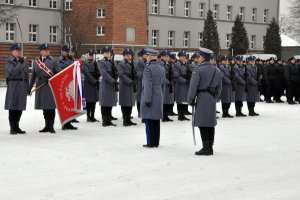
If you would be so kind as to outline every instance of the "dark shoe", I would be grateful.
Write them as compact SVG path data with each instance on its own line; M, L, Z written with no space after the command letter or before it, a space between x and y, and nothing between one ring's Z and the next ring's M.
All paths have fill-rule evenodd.
M273 103L275 102L271 100L267 100L266 103Z
M78 128L73 126L69 121L68 124L67 122L64 126L63 124L62 130L77 130Z
M247 116L240 112L238 113L236 113L236 117L245 117Z
M184 114L187 115L191 115L193 114L188 111L185 111Z
M136 126L138 124L136 123L135 123L130 120L127 122L132 126Z
M87 122L92 122L92 119L89 117L87 117Z
M49 121L45 121L45 127L41 130L38 131L41 133L45 133L50 131L49 128Z
M144 148L154 148L156 146L148 145L143 145Z
M213 155L213 151L211 147L210 146L209 142L207 141L205 142L203 142L203 148L199 151L194 153L196 154L194 155L207 156Z
M255 116L259 116L259 114L253 111L253 113Z
M52 121L53 120L49 121L49 132L53 134L55 134L56 133L54 129L54 120Z
M167 116L169 115L164 114L164 116L162 120L164 122L172 122L174 121Z
M217 111L215 112L218 114L221 112Z
M10 134L13 135L17 135L18 134L16 128L16 126L14 122L10 122Z
M114 121L118 120L118 119L112 116L110 116L110 119Z
M170 116L177 116L179 114L177 114L172 111L167 114Z
M73 123L78 123L80 122L76 119L74 119L70 122Z
M288 102L288 104L293 105L297 104L297 103L293 101L289 101L291 102Z
M19 134L26 134L26 131L21 130L19 126L19 122L16 122L16 132Z
M128 127L126 126L131 126L131 124L130 124L127 116L123 116L123 126Z
M94 118L89 119L92 120L89 122L99 122L99 120L97 120L97 119L93 117Z

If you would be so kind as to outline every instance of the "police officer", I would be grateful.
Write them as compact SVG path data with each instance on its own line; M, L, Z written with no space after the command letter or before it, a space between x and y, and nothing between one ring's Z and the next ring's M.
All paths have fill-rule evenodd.
M188 65L187 64L187 55L185 51L181 51L178 53L179 61L175 64L174 76L176 80L175 91L175 99L177 104L178 116L178 120L181 121L189 121L189 119L185 117L185 113L187 109L188 105L186 104L187 100L187 96L190 83L191 75L191 70L190 70Z
M229 113L230 106L232 102L235 102L235 73L233 67L229 66L229 61L227 56L222 56L221 60L221 64L219 68L222 73L222 87L221 98L223 115L221 116L224 118L234 118Z
M95 117L95 113L96 103L99 99L99 93L100 77L100 73L98 68L97 63L94 58L94 55L97 53L93 50L90 50L87 52L88 56L86 60L84 60L83 64L82 71L84 75L84 90L83 90L86 103L87 118L87 122L99 122Z
M236 78L235 85L236 83L235 101L236 117L246 117L246 115L242 113L243 101L247 100L246 99L246 79L245 74L246 70L244 66L243 65L243 56L239 56L235 57L236 64L235 67L235 72Z
M213 148L215 131L215 127L217 123L216 116L216 99L220 96L222 88L222 75L218 68L212 65L210 61L211 54L214 54L210 49L200 48L200 56L196 58L198 60L199 64L194 70L192 74L191 83L189 89L188 96L187 100L189 104L196 107L193 125L194 126L199 128L202 140L203 148L199 151L194 153L197 155L213 155Z
M23 110L26 110L27 97L28 83L28 66L21 54L21 44L14 44L10 47L11 55L7 60L6 65L7 87L5 103L5 110L9 111L10 134L14 135L19 134L24 134L27 133L19 128L19 123Z
M255 56L251 56L247 58L247 59L249 63L247 70L246 77L247 75L247 91L248 89L247 96L247 104L249 112L249 116L260 116L254 110L256 102L259 102L260 100L260 94L259 90L260 84L256 66L255 65L255 61L256 57Z
M286 68L285 69L285 78L287 82L287 100L288 104L293 105L297 103L294 101L294 97L297 98L298 94L300 78L299 71L299 67L296 63L296 59L295 57L291 57L288 61L288 64Z
M110 60L112 55L112 51L111 47L106 46L101 49L101 53L102 53L104 58L98 62L98 67L102 78L99 91L99 102L101 107L102 121L103 119L102 125L103 127L112 126L117 126L111 122L112 120L112 107L117 106L117 98L118 86L119 84L117 80L118 80L118 76L117 69L114 65L113 60Z
M163 102L165 86L165 70L162 66L158 64L157 59L159 52L155 50L151 49L146 49L147 55L147 61L148 65L145 68L143 75L143 87L141 99L141 117L145 120L147 140L147 144L142 146L148 148L158 147L160 139L160 121L163 117Z
M161 57L161 61L160 64L165 70L166 79L165 83L164 102L163 113L163 117L162 121L165 122L169 122L174 121L168 117L171 109L172 111L172 106L174 103L174 71L172 67L169 62L170 56L170 51L168 50L164 50L160 53Z
M281 103L285 102L281 100L281 96L283 95L286 88L286 82L284 74L284 69L286 66L287 65L283 65L283 61L282 58L278 58L275 65L277 69L278 73L278 89L276 92L275 90L274 99L276 103Z
M168 113L169 116L177 116L178 114L173 111L175 99L175 90L176 80L174 77L173 81L174 87L174 92L173 90L174 96L174 102L170 105L170 109ZM177 62L176 54L172 53L174 54L170 54L170 56L169 63L172 69L174 70L175 68L175 66Z
M57 61L50 55L49 46L48 44L43 44L39 46L40 53L40 57L36 58L36 61L33 62L33 69L28 92L29 94L36 80L36 87L46 84L36 91L35 96L35 110L43 110L43 113L45 121L45 127L38 132L43 133L48 132L55 133L54 127L55 115L55 111L56 107L53 95L50 88L48 84L48 80L54 75L61 71L61 67L57 66Z
M118 64L117 69L118 67L118 74L120 82L119 100L119 104L121 107L123 118L123 124L124 126L128 126L137 125L137 124L131 121L132 108L135 106L137 87L137 74L133 61L133 56L134 52L130 49L125 49L124 48L123 53L124 60Z
M266 103L273 103L275 102L271 100L271 97L275 95L276 91L280 90L279 89L278 83L278 69L275 65L275 60L272 56L269 60L269 64L265 66L264 71L264 77L266 90L265 97Z
M136 66L137 78L137 93L136 97L137 101L137 107L138 115L140 118L140 105L142 89L142 82L143 72L145 67L147 63L146 57L147 57L145 49L141 49L139 53L138 51L139 60Z
M70 47L67 45L63 45L61 49L62 51L62 56L60 56L57 60L57 66L61 68L63 70L69 66L74 63L73 57L70 54ZM68 122L62 126L62 130L77 130L77 127L75 127L70 123L72 122ZM77 120L76 122L78 122Z

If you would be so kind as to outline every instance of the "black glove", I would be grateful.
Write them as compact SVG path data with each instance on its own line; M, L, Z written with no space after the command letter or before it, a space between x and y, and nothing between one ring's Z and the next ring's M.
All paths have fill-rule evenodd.
M151 106L151 102L145 102L145 104L148 108L149 107Z
M19 63L23 64L24 62L24 57L20 57L19 59Z

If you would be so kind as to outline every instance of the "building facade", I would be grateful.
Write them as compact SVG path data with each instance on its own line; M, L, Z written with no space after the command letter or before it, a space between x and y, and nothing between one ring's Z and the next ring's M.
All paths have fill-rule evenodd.
M206 17L208 10L212 10L214 19L217 21L221 50L227 50L230 44L232 28L236 17L238 14L242 19L248 32L249 44L250 44L249 49L255 51L262 51L264 38L269 23L273 17L278 21L279 15L279 0L253 0L251 1L239 0L158 0L148 0L148 17L149 23L148 30L149 32L148 45L158 48L185 49L194 49L199 48L203 37L204 21Z

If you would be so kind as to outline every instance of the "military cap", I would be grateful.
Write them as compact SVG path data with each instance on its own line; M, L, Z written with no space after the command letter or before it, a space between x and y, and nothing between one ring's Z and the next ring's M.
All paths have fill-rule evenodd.
M256 57L254 56L250 56L246 59L249 61L255 61L256 59Z
M21 44L17 43L18 44L14 44L10 47L10 51L19 50L21 50Z
M197 52L193 54L191 58L191 60L193 60L198 57L200 56L199 52Z
M159 55L159 51L149 48L145 50L147 55L158 56Z
M275 59L276 58L272 57L268 60L271 61L271 60L275 61Z
M122 56L127 55L129 54L132 55L134 54L132 50L132 49L127 48L125 49L124 49L122 54L124 55Z
M186 51L181 51L178 53L178 57L186 56Z
M170 53L171 54L169 50L163 50L160 54L161 56L165 56L169 55L170 57Z
M206 48L200 48L199 51L199 55L204 57L207 58L211 58L214 54L214 52Z
M225 55L226 56L222 56L221 59L221 61L228 61L229 59L229 57Z
M111 52L112 50L112 48L108 46L106 46L102 48L101 51L102 54L106 52Z
M146 54L146 53L145 49L141 49L138 53L138 56L141 57Z
M236 56L235 59L235 60L240 61L244 60L243 59L243 56L239 55L240 56Z
M88 49L87 54L92 55L96 54L97 53L93 50L89 50Z
M45 44L40 45L39 48L40 51L47 49L49 49L49 45L45 43Z
M67 45L63 45L61 49L63 51L70 51L70 47Z
M170 58L173 59L177 59L176 56L176 54L170 54Z

